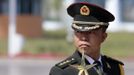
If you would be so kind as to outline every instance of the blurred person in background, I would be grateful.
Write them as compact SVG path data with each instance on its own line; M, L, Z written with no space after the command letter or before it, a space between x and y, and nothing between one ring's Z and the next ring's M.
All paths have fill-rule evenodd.
M72 55L61 62L56 64L56 65L51 68L50 75L124 75L124 70L123 66L124 64L122 62L107 56L102 54L100 48L101 50L101 45L105 40L107 37L106 29L108 28L110 22L114 21L115 17L108 11L96 5L88 3L89 2L76 2L78 3L71 4L67 9L68 14L72 17L73 17L73 20L72 27L74 31L74 44L76 48L76 50Z

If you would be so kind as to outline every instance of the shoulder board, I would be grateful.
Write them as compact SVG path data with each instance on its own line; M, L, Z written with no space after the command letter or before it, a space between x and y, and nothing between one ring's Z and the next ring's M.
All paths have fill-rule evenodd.
M124 65L124 63L118 60L108 56L104 55L104 58L109 61L112 62L114 62L119 64Z
M75 63L77 61L73 58L69 58L55 65L58 67L62 69L63 69L67 67L70 65Z

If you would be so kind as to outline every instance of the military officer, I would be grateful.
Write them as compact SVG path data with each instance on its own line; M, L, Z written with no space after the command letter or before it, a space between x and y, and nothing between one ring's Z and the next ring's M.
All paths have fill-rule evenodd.
M124 75L123 65L125 65L122 62L114 59L102 54L101 53L100 48L101 50L101 45L105 40L107 36L106 30L108 27L110 22L114 21L115 18L111 13L104 9L96 5L85 2L78 2L70 5L67 9L68 14L73 18L72 29L73 27L74 33L74 44L76 48L76 51L69 57L61 62L57 64L51 68L50 75Z

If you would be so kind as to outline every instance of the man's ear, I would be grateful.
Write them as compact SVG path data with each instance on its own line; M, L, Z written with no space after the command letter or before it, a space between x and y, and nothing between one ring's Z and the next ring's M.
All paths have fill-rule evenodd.
M107 37L107 33L105 33L107 32L103 33L102 42L104 42Z

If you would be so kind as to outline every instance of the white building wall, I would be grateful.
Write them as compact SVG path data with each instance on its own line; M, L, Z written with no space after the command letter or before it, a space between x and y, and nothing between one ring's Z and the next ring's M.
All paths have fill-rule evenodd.
M125 22L121 21L121 15L120 17L121 11L120 4L119 0L106 0L106 3L105 8L112 13L115 17L115 21L110 23L110 25L108 29L108 31L113 32L123 31L130 32L134 32L134 22L129 23L131 22Z

